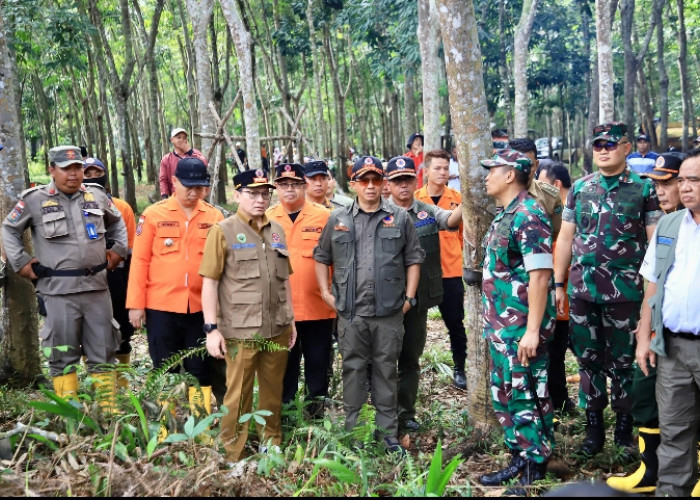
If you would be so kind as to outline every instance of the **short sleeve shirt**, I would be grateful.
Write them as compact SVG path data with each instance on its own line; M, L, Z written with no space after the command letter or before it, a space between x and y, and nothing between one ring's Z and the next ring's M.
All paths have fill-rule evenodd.
M485 255L483 269L482 300L484 308L484 337L493 342L507 342L519 340L525 333L529 309L528 300L529 272L540 269L553 269L551 222L544 210L524 189L508 206L495 217L484 239ZM541 326L540 338L547 341L552 335L556 315L554 304L553 290L550 286L546 307Z
M575 224L576 228L572 248L572 260L569 277L568 293L571 298L597 303L640 302L643 294L642 281L638 271L643 259L647 241L646 228L655 225L662 213L653 183L642 178L627 167L619 176L605 177L597 172L576 181L569 192L562 220Z

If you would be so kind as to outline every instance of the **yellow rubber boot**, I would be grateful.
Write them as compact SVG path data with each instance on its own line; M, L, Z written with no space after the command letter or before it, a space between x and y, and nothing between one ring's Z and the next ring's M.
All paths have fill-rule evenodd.
M113 415L117 412L116 401L116 371L108 371L110 372L92 373L91 375L97 396L99 406L104 413L108 415Z
M65 399L76 399L78 391L78 379L77 372L73 372L68 374L53 377L53 384L56 395Z
M160 420L160 426L158 434L158 442L161 443L166 439L169 433L168 428L168 423L169 417L174 423L176 419L176 412L174 403L167 399L160 399L159 397L158 402L163 409L162 414L163 415Z
M658 463L657 450L660 443L660 429L639 427L639 447L641 455L641 462L639 467L636 471L629 475L624 477L618 477L614 476L607 479L607 485L616 490L629 493L649 493L655 491L658 477Z
M691 497L700 497L700 481L697 482L691 493ZM699 452L698 459L698 463L700 467L700 454Z
M129 383L128 378L124 376L124 372L129 368L130 364L130 352L125 354L116 354L117 362L120 366L117 372L117 386L120 390L127 391Z
M199 387L189 387L189 398L190 414L199 419L211 414L211 402L212 390L211 386L203 386ZM211 436L207 433L202 433L197 438L198 442L205 445L209 445L213 442ZM206 412L202 415L202 408Z

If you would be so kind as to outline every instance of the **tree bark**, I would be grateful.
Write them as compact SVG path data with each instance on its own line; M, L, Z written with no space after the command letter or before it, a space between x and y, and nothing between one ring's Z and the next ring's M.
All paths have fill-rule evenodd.
M628 125L627 132L628 140L633 144L635 140L636 125L635 116L635 107L636 101L635 96L638 61L635 56L632 44L632 33L634 26L634 20L635 0L621 0L620 7L621 30L624 52L625 75L624 78L624 122Z
M323 108L321 96L321 72L319 60L319 52L314 21L313 8L314 0L307 0L307 6L306 13L309 30L309 37L311 48L314 85L315 96L314 109L316 125L316 137L315 146L319 155L325 156L326 152L325 137L325 127L323 117Z
M192 40L189 34L187 20L183 3L184 0L175 0L177 7L181 26L183 31L184 43L179 38L180 46L180 51L182 56L183 64L186 70L187 96L189 105L188 114L189 112L191 131L191 144L196 148L201 150L200 138L192 134L199 129L199 122L198 105L196 97L197 92L194 71L196 63L194 50L192 44ZM199 103L203 106L207 103Z
M528 105L527 74L528 50L534 19L537 8L537 0L524 0L520 20L516 28L514 35L514 65L513 72L515 92L514 115L514 134L516 138L527 137L528 121Z
M404 73L404 126L402 138L406 139L413 133L419 131L418 126L415 93L415 82L416 78L415 71L408 69Z
M443 28L443 39L451 113L459 159L465 244L465 267L475 269L479 267L483 257L482 240L487 231L493 217L486 208L494 205L486 195L484 180L486 172L478 162L482 159L488 157L492 147L483 77L482 58L474 9L472 0L437 0L441 24ZM467 354L467 403L471 425L488 428L495 422L490 393L490 360L488 344L482 335L481 296L480 287L467 287L466 298L468 347Z
M262 165L260 156L259 121L253 81L253 66L252 43L251 35L243 21L242 14L239 6L235 0L220 0L221 7L230 29L237 55L240 79L240 87L244 110L243 116L246 130L246 143L249 169L260 169Z
M684 0L677 0L676 3L678 19L678 41L679 47L678 64L680 76L680 83L682 98L683 128L682 137L682 149L685 153L689 148L689 140L688 129L691 125L691 120L692 100L687 67L687 37L685 25L684 4Z
M506 127L510 136L514 137L513 115L510 97L510 76L511 72L507 64L506 49L505 10L505 6L506 0L499 0L499 15L498 19L499 29L500 53L500 63L499 70L503 92L503 97L506 119Z
M599 111L599 122L603 123L612 121L614 116L614 78L611 33L611 15L610 0L596 0L596 33L598 60Z
M26 386L34 382L41 373L39 357L38 323L36 313L36 301L31 283L13 272L9 265L6 268L7 278L3 287L0 314L0 384L11 383L17 386ZM5 147L0 153L0 216L3 220L14 206L25 186L26 159L17 88L18 84L14 55L8 46L3 18L0 15L0 87L2 94L0 101L0 143ZM2 252L2 262L6 261ZM29 245L29 238L24 241Z
M417 34L420 48L423 90L423 118L424 152L440 148L440 117L439 76L440 67L438 53L440 42L440 25L435 0L418 0L418 27Z

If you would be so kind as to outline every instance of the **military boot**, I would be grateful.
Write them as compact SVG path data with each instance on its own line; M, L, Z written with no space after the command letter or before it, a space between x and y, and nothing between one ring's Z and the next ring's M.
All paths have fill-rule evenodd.
M602 410L586 410L587 423L586 426L586 436L578 453L590 458L602 450L605 440L605 431Z
M503 496L527 496L528 492L529 486L533 485L535 481L543 480L546 476L547 462L539 464L529 460L525 460L525 464L522 475L518 483L518 485L505 491Z
M113 370L108 372L96 373L91 374L98 401L98 405L103 412L108 415L114 415L116 412L116 374Z
M631 414L621 413L616 413L616 423L614 433L614 443L619 447L623 448L622 457L623 461L627 463L634 459L633 452L634 447L633 434L633 424L634 420Z
M658 477L658 464L657 449L660 443L660 429L656 428L649 428L639 427L639 448L641 455L641 462L639 467L636 471L629 475L624 477L611 477L607 479L607 483L611 488L628 493L649 493L655 491Z
M65 399L74 399L77 397L78 387L78 379L77 372L72 372L68 374L53 377L53 384L56 395Z
M485 486L497 486L505 483L517 477L527 464L527 460L526 460L520 456L519 452L513 451L512 458L508 466L501 470L491 473L483 475L479 478L480 483Z
M125 354L116 354L117 361L119 365L119 369L117 373L117 387L121 390L127 391L129 383L128 379L123 372L127 370L130 366L130 352Z

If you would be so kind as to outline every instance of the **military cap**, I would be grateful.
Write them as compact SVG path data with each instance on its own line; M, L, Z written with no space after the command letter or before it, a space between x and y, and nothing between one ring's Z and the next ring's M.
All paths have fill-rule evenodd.
M304 169L301 164L293 163L282 163L275 168L276 172L276 182L281 180L285 178L296 180L304 182Z
M49 158L50 162L61 168L64 168L73 164L84 164L81 153L80 148L73 146L60 146L49 149Z
M318 160L314 160L308 162L303 165L305 175L308 177L312 177L321 174L329 176L329 169L327 165L324 161Z
M412 177L416 177L415 165L413 159L403 156L399 156L389 160L386 170L387 178L391 179L408 176Z
M502 149L497 151L491 159L483 160L480 162L482 166L489 169L495 167L503 166L507 165L519 170L528 175L530 174L532 167L532 161L525 155L515 150L509 149Z
M621 122L608 122L608 123L597 125L593 130L593 137L592 142L595 142L599 140L605 140L617 143L624 137L627 131L627 128L625 124Z
M260 169L254 170L245 170L236 175L233 180L234 184L234 189L238 190L245 187L256 187L265 186L270 188L274 188L274 186L269 180L264 170Z
M208 187L210 184L210 177L208 173L207 168L203 161L195 157L185 157L178 161L174 175L177 177L181 184L187 187L203 186Z
M355 180L365 174L372 172L384 176L384 172L381 161L375 157L371 156L364 156L355 161L351 171L351 180Z
M666 180L678 177L680 166L687 157L686 154L678 152L667 152L660 155L656 160L655 166L651 172L644 174L644 177L648 177L655 180Z

